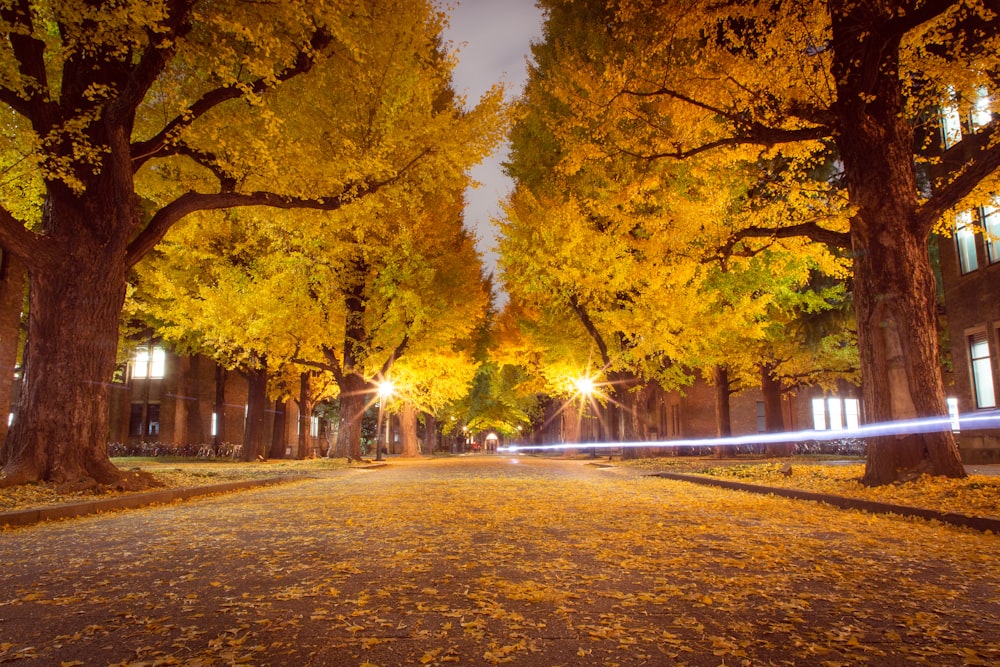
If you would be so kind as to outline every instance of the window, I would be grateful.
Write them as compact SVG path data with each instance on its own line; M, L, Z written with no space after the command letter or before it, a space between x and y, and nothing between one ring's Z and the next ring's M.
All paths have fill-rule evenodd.
M942 142L945 149L949 148L961 141L962 135L962 128L961 117L957 105L952 104L942 109L941 122Z
M766 430L766 420L765 405L763 401L756 401L756 411L757 429L759 433L764 433Z
M137 349L133 360L133 370L132 377L136 379L163 379L165 371L165 352L163 348L158 346L145 346Z
M310 421L310 436L313 438L318 438L319 434L319 417L313 416Z
M976 240L971 211L964 211L957 216L955 237L958 250L960 271L965 274L978 269L978 262L976 250Z
M951 430L956 433L960 431L960 420L958 399L950 396L947 401L948 412L951 424Z
M860 426L860 403L858 399L854 398L844 399L844 415L847 429L858 429Z
M978 408L991 408L996 407L992 369L988 340L986 332L978 332L969 336L969 343L972 377L976 406Z
M991 102L990 96L985 88L979 88L977 98L971 110L970 117L970 127L974 133L992 121Z
M218 414L215 412L213 412L211 417L210 434L214 439L218 434Z
M814 426L814 430L831 430L835 431L858 428L860 424L860 403L858 399L852 398L828 397L830 398L816 398L812 400L812 409Z
M1000 207L996 204L1000 204L1000 201L995 201L995 205L990 205L984 206L981 210L984 231L986 232L986 242L988 258L990 264L1000 262Z
M827 430L826 419L825 399L821 398L816 398L812 400L812 407L814 426L814 430Z
M134 437L141 437L143 434L143 404L139 403L133 403L130 407L129 430L129 436Z
M160 432L160 404L149 404L147 407L147 429L146 434L149 436L158 436Z

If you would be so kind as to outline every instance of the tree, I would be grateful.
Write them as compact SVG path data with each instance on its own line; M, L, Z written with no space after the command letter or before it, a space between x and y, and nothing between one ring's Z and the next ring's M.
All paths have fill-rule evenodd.
M397 104L404 80L381 78L387 58L408 64L410 97L428 100L441 94L426 45L437 40L443 17L423 1L310 3L171 0L96 4L79 0L16 0L0 9L5 40L0 46L0 104L17 141L5 141L4 152L17 151L31 165L24 188L45 191L41 216L23 215L6 197L0 210L0 244L28 266L30 302L24 380L13 425L0 456L4 486L41 479L72 485L123 484L123 477L106 456L108 381L112 375L127 271L139 262L176 222L197 211L247 206L336 210L392 184L417 190L429 173L453 174L466 168L437 146L448 139L483 143L458 130L464 122L453 109L418 122ZM360 119L349 114L361 100L352 96L359 82L368 83L368 98L387 94L382 114ZM498 109L495 95L469 117L494 116ZM380 138L403 130L407 139L385 144Z
M733 237L762 216L778 216L788 209L793 196L773 197L752 204L758 218L748 216L756 176L764 166L781 178L780 165L760 164L751 152L724 168L712 165L645 160L627 153L587 152L593 145L592 132L565 91L580 89L581 70L586 84L603 80L603 71L621 58L606 32L612 17L603 3L553 4L549 12L545 42L534 46L535 63L512 135L512 157L507 168L518 184L506 208L501 246L504 275L514 299L540 312L560 312L557 328L568 336L567 318L574 319L591 340L594 364L606 380L608 426L614 440L647 439L643 394L652 380L671 390L689 383L697 370L712 378L759 379L759 352L768 335L767 318L777 316L791 292L804 291L812 273L843 273L843 262L822 246L788 238L777 242ZM730 385L720 382L720 429L724 427Z
M843 166L837 182L848 192L849 228L836 227L821 208L801 209L795 218L776 222L762 217L756 229L742 233L786 238L796 234L850 250L853 258L853 299L857 320L865 409L869 420L879 422L925 418L940 420L940 431L871 437L864 482L877 486L924 472L952 476L964 475L955 440L949 429L938 352L935 289L928 249L928 238L947 212L972 203L995 189L1000 153L996 118L939 153L936 184L931 192L918 188L917 167L923 123L934 122L934 109L952 96L967 108L983 86L995 89L1000 17L990 2L832 0L828 2L665 2L621 0L605 26L616 44L597 66L582 59L571 64L580 74L558 93L561 102L575 109L576 130L592 139L577 155L627 154L651 161L667 160L727 164L755 149L758 157L781 156L800 177L785 184L803 191L821 186L811 175L816 164L828 161Z

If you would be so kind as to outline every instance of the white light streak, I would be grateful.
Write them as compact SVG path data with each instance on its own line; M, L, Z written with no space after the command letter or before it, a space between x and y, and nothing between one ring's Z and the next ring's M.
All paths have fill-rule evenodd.
M876 436L899 435L938 432L952 430L955 420L953 416L945 416L873 424L838 430L807 430L791 432L765 433L741 436L658 441L564 443L545 445L513 445L499 448L501 452L546 451L587 448L647 448L710 447L760 444L770 444L809 441L828 441L848 439L859 439ZM970 430L1000 427L1000 410L961 416L960 425L962 430Z

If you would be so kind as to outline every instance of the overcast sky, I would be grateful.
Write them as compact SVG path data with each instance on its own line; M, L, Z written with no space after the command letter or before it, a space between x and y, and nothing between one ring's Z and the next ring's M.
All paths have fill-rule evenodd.
M466 96L469 103L473 104L495 83L506 83L508 99L519 97L527 77L527 59L530 54L530 43L541 39L542 13L535 5L535 0L450 0L455 6L451 12L450 26L444 37L458 50L459 62L454 74L454 81L457 92ZM472 171L473 178L483 184L478 189L467 192L466 224L478 237L478 247L483 256L487 271L496 273L496 231L489 220L500 215L499 202L511 191L511 182L502 173L501 163L506 159L508 146L504 144L497 152Z

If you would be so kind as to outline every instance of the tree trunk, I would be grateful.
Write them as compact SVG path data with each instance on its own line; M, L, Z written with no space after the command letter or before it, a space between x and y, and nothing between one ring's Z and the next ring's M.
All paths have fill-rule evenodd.
M2 252L0 259L0 379L0 395L0 448L8 431L7 415L11 412L14 389L14 372L16 367L20 341L22 312L24 308L24 293L26 274L25 267L19 259L7 252Z
M341 403L339 417L339 426L337 436L337 451L345 451L350 459L357 461L361 460L361 424L363 415L366 409L371 392L369 385L362 377L354 373L350 373L343 378L343 382L339 383Z
M713 382L715 393L715 408L717 427L717 436L722 437L728 437L732 436L731 412L730 405L731 387L727 367L720 365L716 365L713 370ZM735 455L737 451L736 445L718 445L712 449L716 458L727 458Z
M581 427L581 416L575 400L571 398L565 402L561 415L562 415L561 429L562 435L562 444L567 445L576 445L580 443ZM564 450L563 456L567 458L574 457L579 453L579 449L574 446Z
M296 458L302 460L309 456L311 448L311 428L312 414L316 403L311 390L311 383L312 373L303 371L300 375L300 392L298 401L299 411L299 422Z
M125 296L125 253L114 255L112 250L95 249L82 239L72 253L50 254L47 269L29 271L30 308L27 331L31 349L23 365L23 382L14 411L18 415L9 432L0 459L3 466L0 486L44 480L74 488L88 488L98 484L123 486L125 475L111 463L106 449L109 429L109 388L116 364L119 320ZM81 226L92 224L81 220Z
M938 353L936 287L927 244L933 226L918 218L918 191L913 157L914 134L905 112L898 63L900 36L857 29L876 26L880 18L869 16L870 4L841 1L831 2L834 44L833 72L837 83L837 144L843 163L850 201L857 211L851 222L854 269L854 294L866 416L873 422L881 423L918 418L940 418L942 429L928 433L903 433L869 438L864 484L881 485L908 479L923 472L960 478L965 475L954 436L947 427L947 407Z
M424 433L424 453L432 455L437 451L438 437L436 416L430 413L424 413L425 424Z
M402 449L401 455L404 457L416 457L420 456L420 445L417 433L417 411L414 405L408 401L404 401L402 405L400 416L400 430Z
M266 362L261 362L262 367L248 371L246 375L248 382L248 405L242 457L242 461L253 461L263 457L265 453L264 445L265 425L265 419L267 407L267 392L268 374Z
M286 450L287 406L287 399L280 399L275 401L275 409L270 449L269 458L274 459L281 459L286 457Z
M781 384L773 376L775 365L768 362L760 367L761 385L764 407L765 431L769 433L779 433L786 431L782 411L782 393ZM790 456L794 446L790 443L773 443L766 446L766 454L772 457Z
M226 410L225 389L227 373L226 369L222 366L217 364L215 368L215 434L213 437L213 448L215 455L219 454L221 444L227 442L226 423Z

